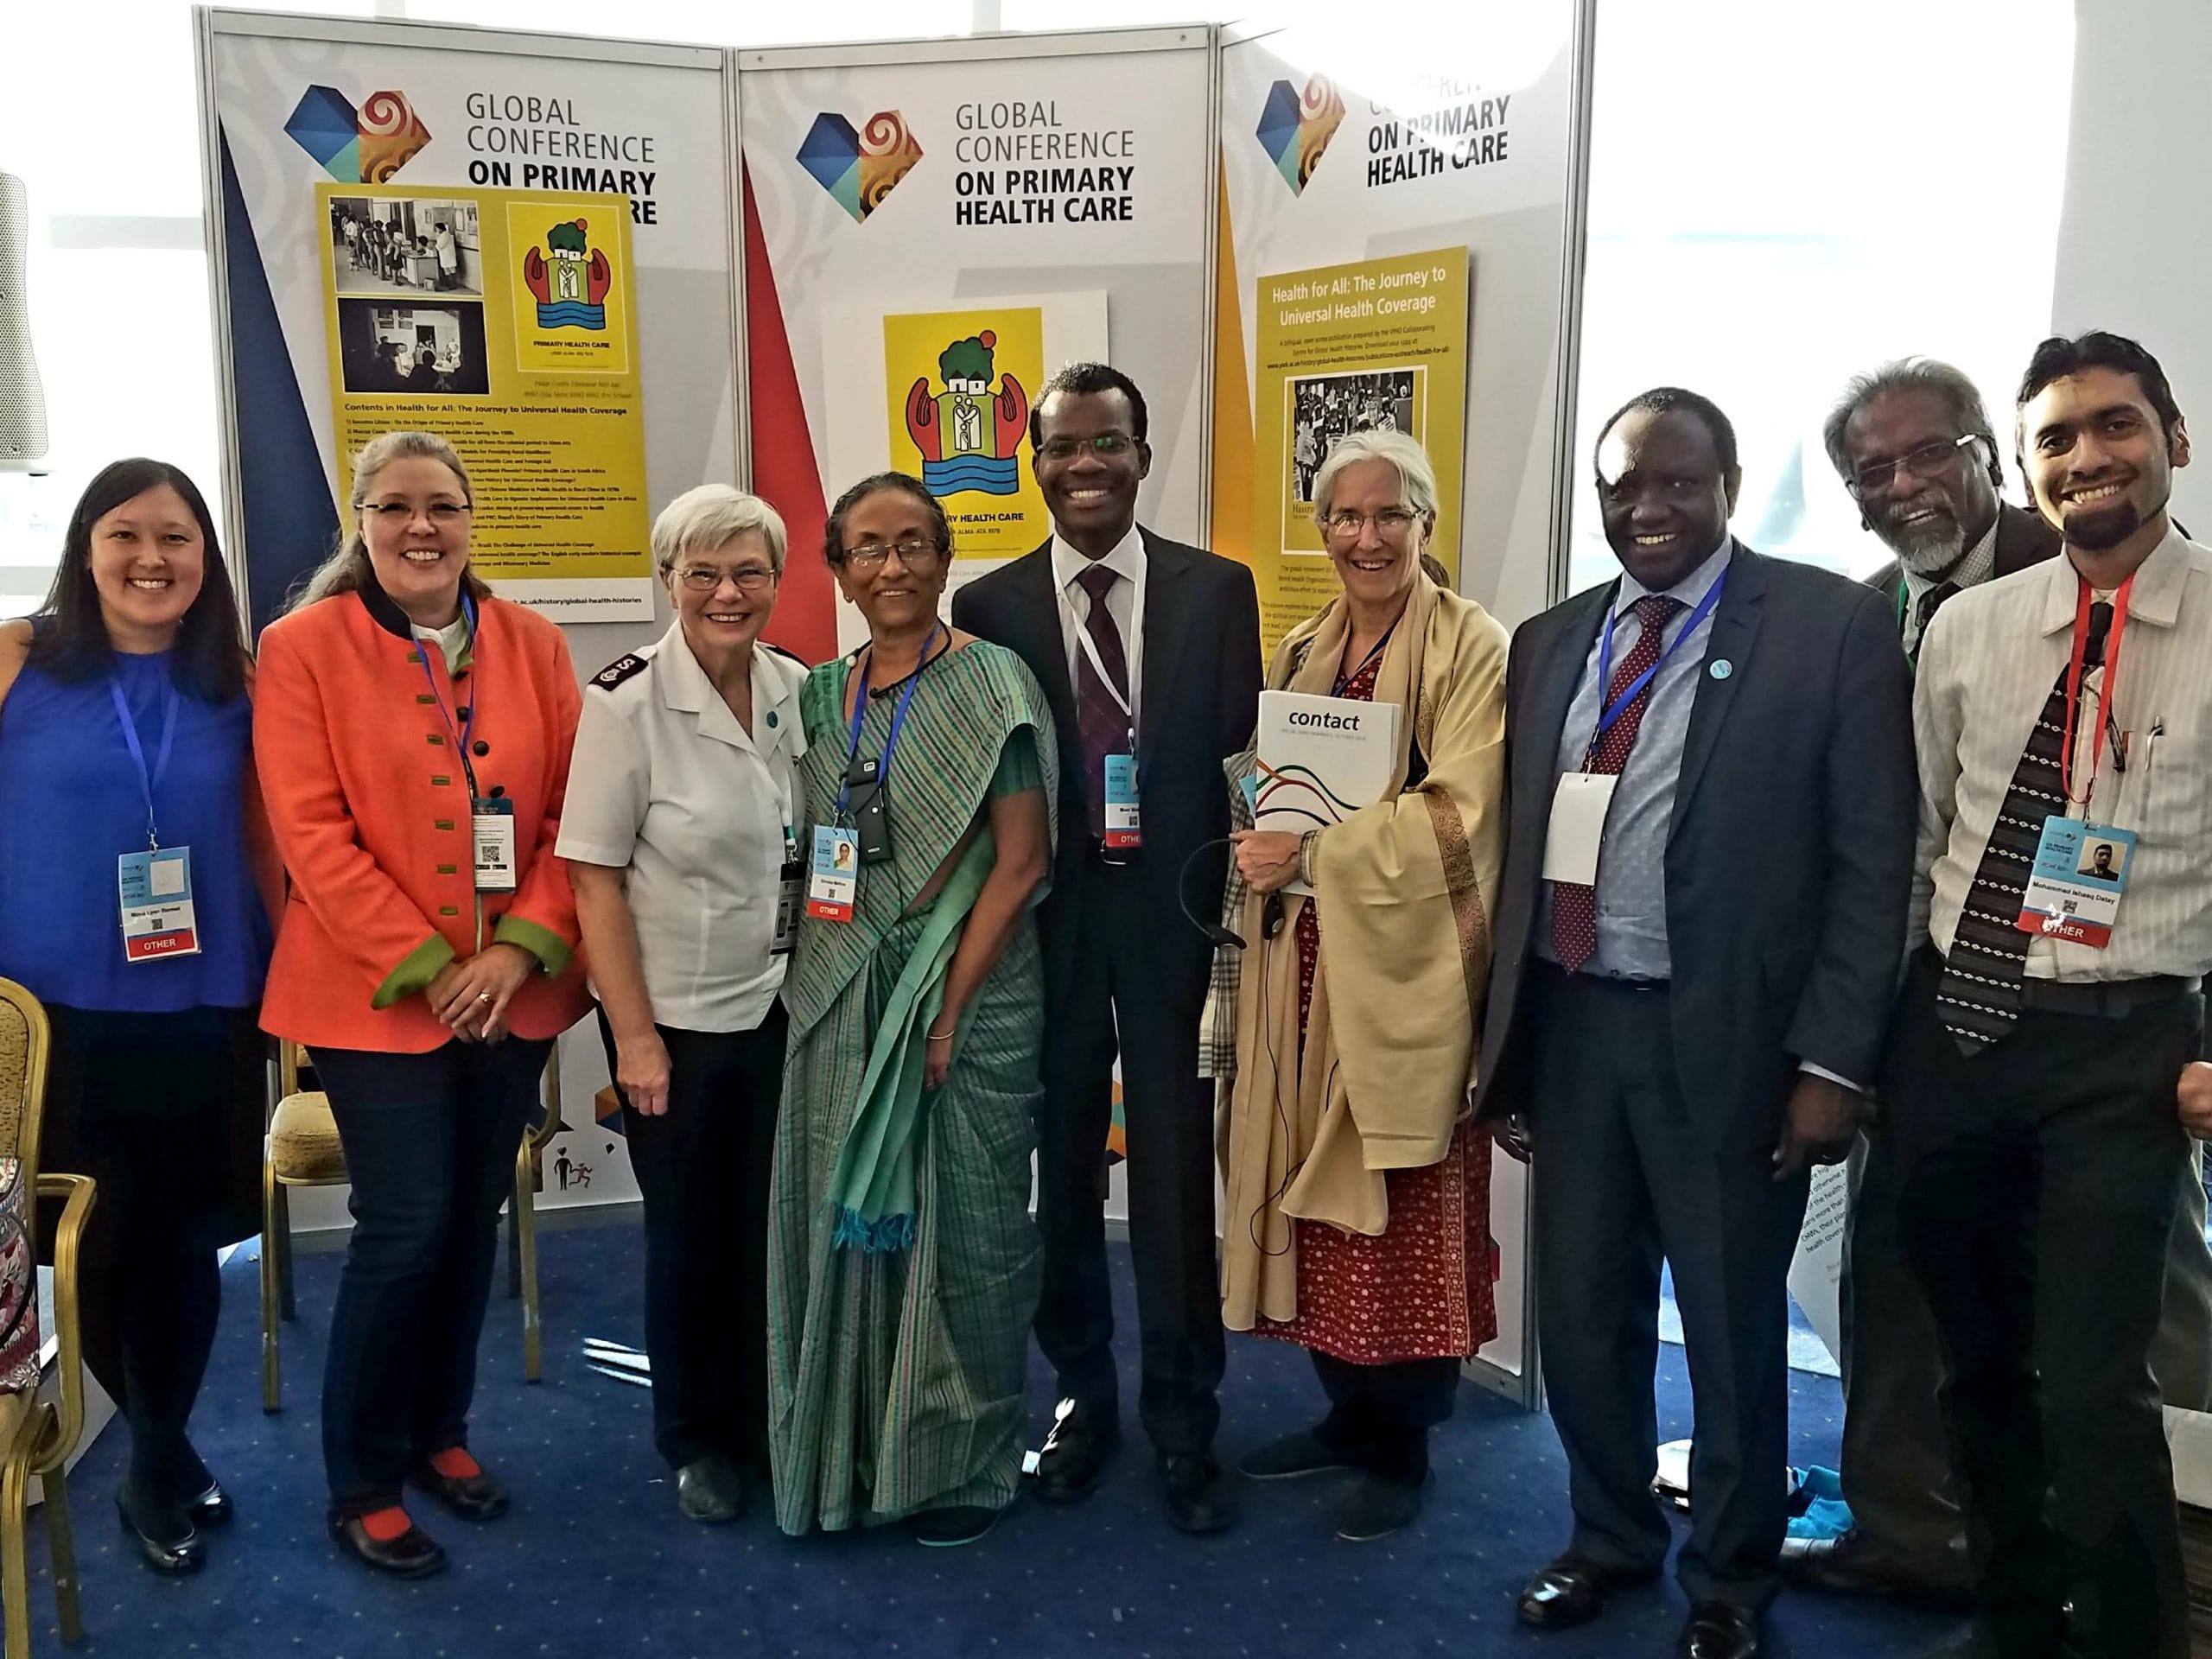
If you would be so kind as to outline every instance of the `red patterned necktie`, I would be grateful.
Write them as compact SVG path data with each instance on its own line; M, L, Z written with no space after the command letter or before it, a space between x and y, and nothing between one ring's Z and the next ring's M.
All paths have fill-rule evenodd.
M1552 924L1553 949L1560 965L1570 972L1580 969L1595 954L1597 940L1594 887L1555 881ZM1630 684L1660 660L1666 626L1682 607L1678 600L1655 594L1634 601L1641 628L1637 641L1613 671L1600 707L1609 707ZM1602 735L1586 768L1592 774L1617 775L1622 772L1650 699L1655 677L1645 683Z
M1120 576L1112 568L1094 563L1075 578L1090 597L1084 624L1108 677L1103 680L1089 653L1077 645L1074 686L1084 763L1083 785L1092 838L1103 842L1106 830L1104 765L1107 756L1129 752L1128 676L1123 641L1107 606L1105 596Z

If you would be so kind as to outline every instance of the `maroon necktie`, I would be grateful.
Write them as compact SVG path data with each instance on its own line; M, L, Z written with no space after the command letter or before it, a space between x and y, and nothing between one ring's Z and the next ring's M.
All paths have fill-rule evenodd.
M1090 599L1084 624L1107 677L1102 679L1090 652L1077 645L1074 683L1084 766L1083 785L1092 839L1102 843L1106 831L1105 757L1129 752L1130 716L1123 706L1128 698L1128 676L1123 641L1107 607L1106 596L1120 576L1112 568L1094 563L1076 576Z
M1571 972L1580 969L1595 954L1597 940L1594 887L1555 881L1552 924L1553 949L1560 965ZM1666 626L1681 607L1680 601L1661 594L1639 599L1633 605L1641 626L1637 641L1614 670L1601 702L1601 712L1643 672L1659 662ZM1645 683L1602 735L1587 768L1592 774L1618 775L1624 768L1650 698L1655 677Z

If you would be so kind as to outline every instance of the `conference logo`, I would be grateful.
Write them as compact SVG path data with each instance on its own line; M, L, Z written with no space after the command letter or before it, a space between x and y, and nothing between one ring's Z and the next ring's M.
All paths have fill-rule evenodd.
M969 492L1006 497L1019 494L1021 486L1018 456L1027 429L1029 404L1024 388L1010 371L996 375L1001 389L993 392L996 332L987 327L971 337L954 340L938 354L938 371L944 390L935 393L926 375L913 381L906 401L906 433L922 458L924 482L932 495L941 499Z
M345 183L379 184L389 181L430 142L431 136L403 92L391 90L372 92L358 111L340 92L319 83L308 87L283 129L332 178Z
M799 163L857 223L863 223L922 158L922 149L899 111L888 109L868 117L858 132L849 119L835 111L819 113L797 154Z
M1301 194L1344 116L1344 103L1328 78L1317 74L1308 79L1301 94L1287 79L1274 81L1263 106L1256 131L1259 143L1294 194Z
M605 300L612 283L612 268L603 251L591 246L587 220L582 218L553 225L527 251L523 261L523 277L536 302L538 329L546 332L571 328L603 332L607 326Z

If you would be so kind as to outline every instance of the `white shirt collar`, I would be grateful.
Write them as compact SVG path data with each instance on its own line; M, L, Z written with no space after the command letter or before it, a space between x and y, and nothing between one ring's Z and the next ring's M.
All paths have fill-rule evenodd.
M1145 554L1141 534L1134 519L1128 531L1115 547L1096 562L1090 559L1070 545L1055 529L1052 540L1052 555L1055 585L1063 591L1075 588L1079 574L1095 563L1112 569L1135 588L1144 571Z
M672 710L696 715L700 733L766 756L798 732L798 687L804 676L779 674L775 655L757 641L751 654L754 733L748 735L704 671L686 639L679 617L653 648L656 675L664 704ZM772 711L777 715L772 724L766 717Z

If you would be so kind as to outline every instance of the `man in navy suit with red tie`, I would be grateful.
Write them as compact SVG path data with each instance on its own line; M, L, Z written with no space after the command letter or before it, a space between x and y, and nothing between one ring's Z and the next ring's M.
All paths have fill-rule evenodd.
M1221 1531L1234 1518L1231 1491L1212 1452L1224 1354L1216 1255L1212 1089L1198 1073L1198 1033L1212 946L1185 918L1184 891L1196 913L1211 915L1225 880L1229 802L1222 761L1249 741L1262 682L1256 590L1246 566L1158 536L1136 523L1138 490L1150 467L1147 404L1135 383L1107 365L1078 364L1052 378L1032 410L1033 466L1055 525L1047 543L955 594L954 625L1017 652L1038 677L1054 715L1061 752L1060 835L1050 893L1038 912L1047 988L1037 1204L1045 1268L1035 1332L1058 1376L1059 1408L1035 1478L1039 1497L1076 1502L1094 1491L1121 1434L1103 1211L1115 1059L1120 1058L1128 1155L1128 1221L1141 1335L1140 1416L1154 1443L1170 1522L1187 1533Z

